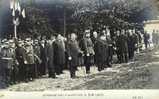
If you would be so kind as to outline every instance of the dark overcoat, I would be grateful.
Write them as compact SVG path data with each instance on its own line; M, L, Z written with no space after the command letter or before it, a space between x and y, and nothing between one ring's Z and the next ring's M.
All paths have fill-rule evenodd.
M64 65L65 63L65 47L63 45L63 41L57 40L56 40L54 44L54 61L55 65Z
M47 52L48 64L48 68L54 71L54 42L50 43L50 41L47 45Z
M97 40L97 42L95 46L96 51L95 49L95 54L96 58L95 56L96 60L97 65L98 64L105 63L107 61L108 55L108 45L106 41L102 40Z
M124 35L119 35L121 36L117 36L116 41L117 52L120 53L127 53L128 51L127 37Z
M76 41L69 40L67 44L67 53L68 57L72 57L72 58L71 62L70 60L71 66L78 66L79 64L79 63L80 49L78 45L78 42Z

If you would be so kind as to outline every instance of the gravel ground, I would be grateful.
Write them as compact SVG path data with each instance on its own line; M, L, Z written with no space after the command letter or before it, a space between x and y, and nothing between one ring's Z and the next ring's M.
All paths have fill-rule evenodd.
M85 75L85 71L84 67L78 67L79 71L77 73L78 78L74 79L71 79L68 71L64 71L64 74L60 75L57 79L53 79L45 77L38 79L35 80L31 82L26 83L22 83L14 85L12 85L5 89L3 90L16 91L44 91L63 90L92 90L111 89L150 89L159 88L159 72L158 74L159 68L159 51L157 50L148 50L136 55L135 60L131 62L122 64L114 64L112 68L108 68L101 72L98 72L96 67L91 67L91 74L87 75L86 73Z

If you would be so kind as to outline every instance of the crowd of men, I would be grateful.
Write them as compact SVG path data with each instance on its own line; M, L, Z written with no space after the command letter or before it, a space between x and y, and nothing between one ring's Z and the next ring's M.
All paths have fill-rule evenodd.
M142 34L141 32L134 29L130 30L118 30L115 32L116 36L111 37L109 29L104 30L100 33L95 31L85 30L81 39L79 39L75 33L68 34L67 38L62 36L61 34L55 35L51 35L47 40L45 36L36 38L37 39L26 38L25 40L19 39L14 40L9 38L9 40L5 39L1 40L0 45L0 75L5 79L3 79L6 83L11 84L18 82L25 81L30 81L48 74L48 77L52 78L56 78L56 75L62 74L64 69L68 69L70 72L70 77L75 79L76 75L76 71L78 70L77 66L85 66L86 74L91 74L90 67L92 66L96 66L99 72L107 68L112 66L113 60L113 56L116 55L118 59L117 63L126 63L131 60L133 60L135 51L142 50L142 40L145 44L146 48L148 43L149 35L146 33Z

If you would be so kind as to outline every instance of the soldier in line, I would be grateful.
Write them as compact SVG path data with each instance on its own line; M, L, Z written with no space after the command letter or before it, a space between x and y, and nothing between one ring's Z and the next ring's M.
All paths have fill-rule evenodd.
M2 64L1 64L3 69L1 70L5 70L3 72L3 76L5 81L7 84L11 83L11 77L13 66L13 61L14 53L12 51L10 45L9 47L9 43L10 42L6 41L3 48L2 47L1 54L1 60Z
M18 78L18 64L16 63L18 63L15 56L15 44L14 40L9 40L10 51L12 55L13 61L13 65L11 71L11 84L17 83L18 79L17 76Z
M35 73L34 75L35 71L35 62L34 51L31 38L27 38L25 42L25 45L24 45L26 52L25 50L26 53L25 54L27 63L25 64L26 68L26 72L27 80L33 80L35 77Z
M75 73L77 69L77 67L79 64L79 58L82 54L82 52L79 47L78 42L77 42L75 33L71 33L70 36L70 38L67 43L67 47L65 48L67 48L67 52L69 64L70 77L73 78L77 77L76 76Z
M19 81L26 81L26 68L25 64L27 63L25 53L26 53L24 47L23 46L23 42L21 41L20 41L16 42L15 56L18 63L17 62L19 71L18 76Z
M93 62L93 57L95 54L93 47L93 45L92 41L90 37L90 30L86 30L83 38L81 44L82 42L81 46L82 44L81 49L84 53L84 63L86 70L86 74L90 74L90 66L93 64L94 60Z

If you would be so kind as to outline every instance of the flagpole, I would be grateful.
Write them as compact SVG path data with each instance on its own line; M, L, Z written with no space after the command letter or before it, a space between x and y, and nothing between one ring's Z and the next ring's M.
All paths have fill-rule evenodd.
M23 15L22 16L24 19L26 17L25 13L25 9L21 10L21 9L20 5L19 0L10 0L10 8L12 11L13 20L14 30L14 36L16 40L17 38L17 28L20 23L19 20L19 15ZM18 11L18 14L15 12ZM17 14L17 15L16 16L16 14Z
M14 36L16 40L17 38L17 27L15 23L14 25Z
M16 20L15 15L13 17L14 31L14 36L16 40L17 38L17 28L15 20ZM13 13L15 13L15 5L16 1L14 0L13 1Z

